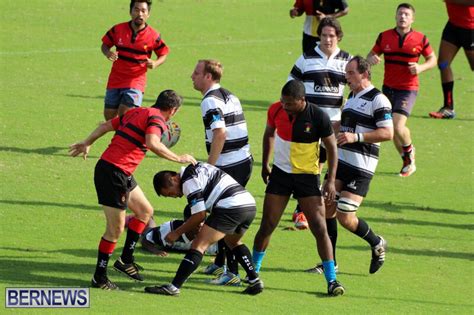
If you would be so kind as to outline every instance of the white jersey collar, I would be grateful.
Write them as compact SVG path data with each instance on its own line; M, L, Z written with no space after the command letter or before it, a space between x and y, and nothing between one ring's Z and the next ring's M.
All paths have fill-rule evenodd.
M212 91L220 88L222 86L218 83L213 84L206 92L205 92L203 96L205 97L208 93Z
M318 44L315 49L318 54L319 54L325 58L329 60L330 59L332 59L341 51L339 47L338 46L334 53L329 56L329 59L327 56L320 48L320 44Z

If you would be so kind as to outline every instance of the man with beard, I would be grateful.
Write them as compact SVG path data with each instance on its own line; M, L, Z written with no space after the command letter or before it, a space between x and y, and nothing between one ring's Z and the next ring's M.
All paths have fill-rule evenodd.
M130 12L131 20L114 26L103 36L101 50L105 57L109 60L113 62L112 68L109 76L104 104L104 118L107 120L111 119L117 115L123 115L128 109L141 106L146 84L146 73L148 69L154 69L165 62L169 49L161 38L160 33L149 26L146 22L150 15L151 5L151 0L131 0L130 5ZM158 58L155 60L150 59L154 51ZM110 49L115 45L115 50Z

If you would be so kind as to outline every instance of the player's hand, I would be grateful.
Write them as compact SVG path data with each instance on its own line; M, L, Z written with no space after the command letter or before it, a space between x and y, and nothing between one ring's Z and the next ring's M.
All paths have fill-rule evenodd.
M326 200L328 204L332 204L336 197L335 181L333 180L329 180L329 179L325 181L323 187L323 196L325 200Z
M294 8L290 10L289 13L291 18L295 18L295 17L299 16L299 13L297 8Z
M86 160L88 154L90 149L90 146L83 142L77 142L79 143L75 143L69 146L69 155L73 157L75 157L81 154L82 152L83 156L83 159Z
M117 60L118 58L118 53L114 51L109 51L106 56L108 60L109 60L113 62Z
M339 133L337 137L337 145L341 146L345 144L354 143L356 142L356 135L355 133L341 132L343 133Z
M178 162L184 164L190 163L194 165L198 164L197 163L196 159L192 156L188 154L184 154L177 157L179 158Z
M261 175L263 180L265 184L268 184L269 178L271 171L271 170L270 166L267 165L262 167Z
M373 55L368 56L367 60L370 65L375 65L380 63L381 59L378 55L375 54L371 54Z
M157 67L155 61L149 58L147 58L147 60L146 65L148 69L155 69Z
M315 15L318 21L320 21L327 16L322 12L318 10L316 10Z
M175 231L170 231L165 237L165 241L170 244L172 244L181 236Z
M409 70L412 75L416 75L420 73L420 65L418 63L414 62L410 62L408 63L409 65Z

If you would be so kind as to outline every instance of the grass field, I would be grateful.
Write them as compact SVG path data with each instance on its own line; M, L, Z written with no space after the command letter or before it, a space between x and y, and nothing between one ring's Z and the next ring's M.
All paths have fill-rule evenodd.
M427 112L440 108L442 99L438 69L421 74L420 92L409 124L417 150L417 174L408 178L397 177L401 162L390 142L382 146L380 163L369 194L358 214L390 242L386 263L379 273L368 276L370 252L365 242L340 228L338 246L339 279L348 290L342 298L327 298L324 277L301 272L318 261L313 239L307 231L285 231L291 224L292 202L273 238L261 272L266 288L263 294L253 298L240 295L241 288L221 288L206 284L203 274L194 274L185 285L179 299L143 294L143 286L170 281L182 257L179 253L160 259L137 250L137 261L146 267L144 284L133 283L110 270L110 276L122 288L120 292L91 291L91 312L114 314L151 313L225 314L256 313L266 314L383 313L403 314L414 313L473 313L474 239L473 184L473 103L474 79L462 51L454 61L456 118L450 122L427 119ZM4 287L88 287L94 267L98 242L105 226L102 212L97 203L92 179L94 164L111 137L106 136L95 144L87 161L67 157L68 145L86 136L102 118L103 97L110 64L100 52L100 38L112 25L128 19L128 1L4 0L0 2L1 27L0 36L0 169L2 176L0 189L0 313L23 313L18 309L4 309ZM206 158L199 107L201 95L193 90L190 75L198 58L218 58L226 67L222 84L241 98L249 126L250 139L256 162L249 189L257 200L259 213L245 240L250 248L260 221L265 186L260 179L261 139L268 105L277 99L291 67L299 55L303 18L291 20L287 13L294 1L248 0L156 0L148 23L160 30L171 51L167 63L149 73L144 105L150 106L161 90L172 87L185 97L185 105L175 119L182 127L182 138L174 150L179 153L191 153L201 160ZM339 46L353 54L367 55L380 31L394 27L394 11L398 1L349 0L351 13L340 20L346 34ZM160 222L181 216L184 200L161 199L154 195L151 180L156 170L178 169L179 165L166 162L150 154L134 174L155 208L155 219ZM415 28L425 33L436 51L447 16L442 1L417 0L411 2L417 9ZM381 65L374 68L373 83L380 88L383 70ZM27 313L67 313L63 310L31 310ZM122 251L119 245L112 260Z

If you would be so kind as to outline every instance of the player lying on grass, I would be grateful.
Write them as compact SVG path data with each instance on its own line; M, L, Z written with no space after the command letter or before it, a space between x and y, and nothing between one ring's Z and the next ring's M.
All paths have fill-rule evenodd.
M191 247L192 240L194 239L201 226L200 224L198 228L187 233L183 233L174 243L168 243L165 239L168 233L177 229L184 224L184 220L173 219L169 221L165 222L158 226L152 217L149 221L143 232L140 241L143 250L162 257L166 257L169 251L180 252L187 252ZM206 254L213 255L217 254L217 244L213 244L206 250ZM133 216L133 215L126 216L125 227L128 228L128 223Z
M254 295L263 292L263 284L260 280L253 265L250 250L240 240L256 216L256 208L255 201L251 194L247 191L230 176L223 171L207 163L198 163L181 169L180 173L169 171L161 171L154 176L154 188L158 195L175 198L185 196L191 209L191 216L182 226L168 234L165 239L168 243L173 243L183 234L194 229L204 221L203 225L193 242L191 248L184 257L171 283L160 286L145 287L145 292L157 294L176 296L180 293L180 289L189 276L197 269L202 260L203 254L208 247L223 238L234 254L237 260L246 272L249 280L249 285L242 293ZM210 213L206 219L206 212Z

